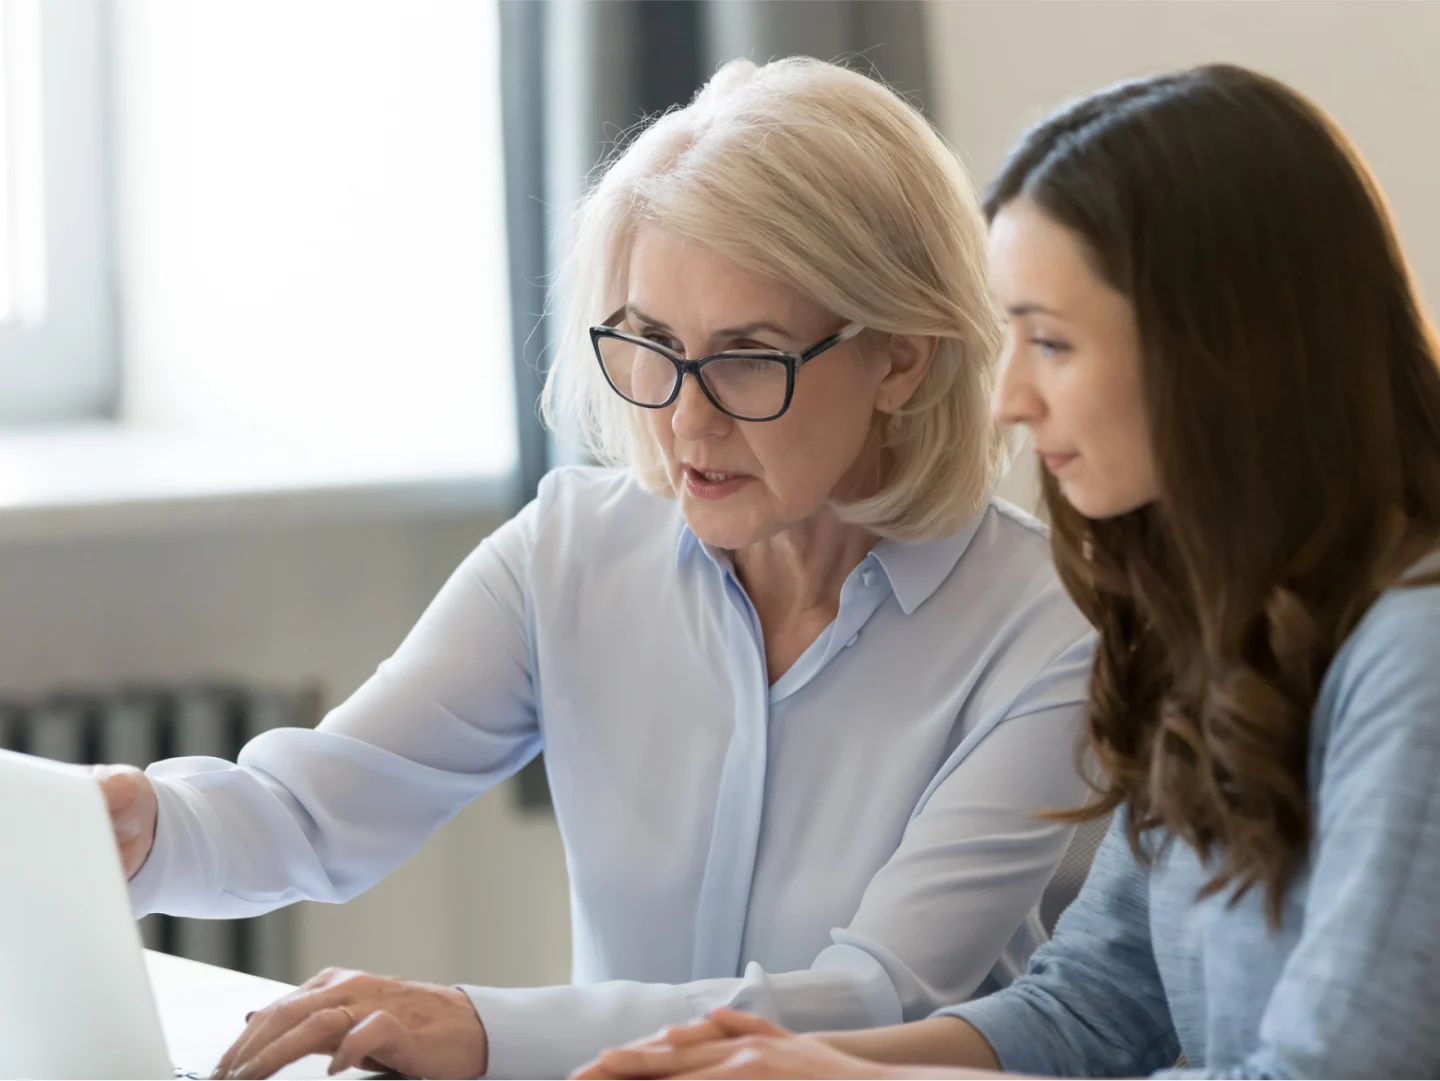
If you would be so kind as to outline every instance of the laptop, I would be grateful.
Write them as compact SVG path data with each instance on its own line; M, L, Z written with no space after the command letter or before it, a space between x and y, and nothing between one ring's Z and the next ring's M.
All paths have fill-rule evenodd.
M207 1076L226 1048L215 1047L209 1062L171 1063L107 810L98 784L84 768L0 750L0 987L0 1078L166 1078ZM328 1056L309 1056L276 1075L283 1077L324 1077ZM341 1077L374 1076L347 1070Z

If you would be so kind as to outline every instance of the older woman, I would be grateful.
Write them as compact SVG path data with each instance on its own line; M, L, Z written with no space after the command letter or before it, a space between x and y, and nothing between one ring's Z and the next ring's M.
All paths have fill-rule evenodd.
M603 467L556 470L532 503L466 560L392 659L314 731L280 730L255 739L234 763L194 758L105 774L138 911L197 916L250 916L302 898L342 902L381 880L443 822L544 748L573 897L574 985L540 989L450 988L329 971L254 1018L220 1066L229 1076L264 1076L307 1052L427 1076L560 1075L603 1048L727 1004L760 1012L792 1028L859 1027L913 1019L1017 973L1037 936L1031 914L1066 845L1071 828L1036 818L1037 808L1074 806L1086 791L1073 766L1091 649L1090 630L1057 583L1040 526L989 496L1005 446L986 409L1001 336L985 291L983 222L963 169L923 118L883 86L839 67L799 60L724 68L690 106L655 121L607 171L581 209L569 296L575 319L548 388L552 411L575 410Z

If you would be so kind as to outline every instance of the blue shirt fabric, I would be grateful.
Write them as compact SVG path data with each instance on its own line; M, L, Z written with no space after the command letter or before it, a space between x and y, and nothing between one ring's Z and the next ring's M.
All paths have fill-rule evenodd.
M1059 921L1054 940L1034 953L1029 973L998 994L939 1012L967 1019L987 1038L1007 1071L1066 1076L1178 1076L1223 1078L1440 1077L1440 701L1440 586L1387 590L1343 645L1326 674L1313 713L1308 762L1314 837L1307 863L1286 892L1281 930L1267 927L1261 891L1253 890L1231 907L1226 894L1197 901L1197 891L1208 876L1192 849L1175 842L1148 869L1133 858L1119 813L1077 900ZM1432 558L1412 568L1411 577L1440 568ZM1183 1050L1188 1068L1172 1069Z
M253 915L301 898L343 902L381 879L469 801L544 750L571 883L574 986L528 989L466 987L488 1030L492 1076L560 1076L599 1051L724 1004L759 1011L795 1029L858 1027L910 1020L1020 973L1038 937L1033 910L1073 831L1036 817L1037 808L1076 806L1086 793L1074 767L1094 635L1059 587L1042 527L1001 502L991 502L955 535L929 544L878 543L844 583L835 620L772 686L755 613L726 553L697 542L673 501L645 492L626 471L563 468L547 477L536 500L482 543L457 571L392 658L314 731L280 729L252 740L234 764L196 757L151 766L161 806L154 851L131 885L137 911L208 917Z

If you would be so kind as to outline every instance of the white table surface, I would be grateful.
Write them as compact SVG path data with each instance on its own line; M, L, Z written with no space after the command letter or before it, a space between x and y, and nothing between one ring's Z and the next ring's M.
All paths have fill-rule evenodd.
M149 950L144 953L150 980L172 1062L178 1068L207 1078L217 1062L245 1027L245 1014L269 1004L292 990L293 986ZM328 1056L311 1056L274 1075L283 1078L327 1078ZM336 1077L363 1078L375 1075L349 1069Z

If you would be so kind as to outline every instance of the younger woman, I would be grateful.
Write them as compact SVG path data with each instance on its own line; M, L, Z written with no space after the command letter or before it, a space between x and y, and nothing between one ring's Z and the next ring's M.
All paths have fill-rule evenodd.
M1054 557L1070 595L1101 633L1087 707L1090 742L1110 776L1097 812L1118 809L1085 888L1023 978L1001 992L918 1023L841 1036L789 1038L763 1023L728 1011L652 1045L604 1056L596 1070L629 1076L867 1077L937 1075L912 1064L1079 1076L1135 1076L1188 1064L1190 1077L1436 1076L1440 1056L1440 656L1440 348L1418 300L1381 195L1353 147L1318 108L1273 79L1222 65L1121 85L1064 109L1023 138L989 193L991 287L1009 320L1010 340L995 404L1000 419L1028 426L1045 468Z

